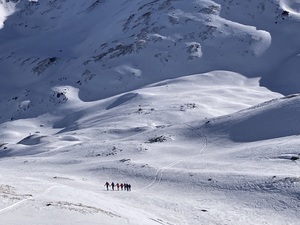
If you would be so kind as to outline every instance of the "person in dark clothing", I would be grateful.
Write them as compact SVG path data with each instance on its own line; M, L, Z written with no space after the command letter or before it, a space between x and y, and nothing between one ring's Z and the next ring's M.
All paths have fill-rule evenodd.
M128 184L128 191L131 191L131 184Z
M106 186L107 192L109 189L109 183L107 182L103 185Z
M122 182L120 185L122 192L123 190L123 186L124 186Z
M111 186L113 191L114 191L114 187L115 185L113 181L111 184Z
M118 192L119 190L120 184L118 182L116 185Z

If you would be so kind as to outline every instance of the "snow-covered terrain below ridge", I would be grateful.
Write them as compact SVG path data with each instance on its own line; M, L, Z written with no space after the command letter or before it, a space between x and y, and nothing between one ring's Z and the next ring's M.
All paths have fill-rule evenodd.
M299 60L300 46L300 2L296 0L190 0L86 0L82 1L66 0L36 1L0 0L0 224L16 225L91 224L111 225L118 224L155 225L208 224L215 225L266 224L270 225L299 224L300 214L300 138ZM105 191L105 181L131 183L132 191Z

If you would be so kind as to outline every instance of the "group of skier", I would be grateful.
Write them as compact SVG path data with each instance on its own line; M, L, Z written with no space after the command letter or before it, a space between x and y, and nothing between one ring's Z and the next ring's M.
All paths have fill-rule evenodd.
M111 188L111 190L114 191L116 187L117 192L118 191L121 190L121 191L125 190L123 191L131 191L131 184L123 183L116 183L116 185L113 181L111 184L108 182L107 181L104 185L106 188L108 192L110 186Z

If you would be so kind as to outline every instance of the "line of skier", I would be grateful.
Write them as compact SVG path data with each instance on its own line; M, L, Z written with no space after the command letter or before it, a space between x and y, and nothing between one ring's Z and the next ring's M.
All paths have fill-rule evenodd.
M116 183L116 185L113 181L111 184L108 182L107 181L104 185L106 188L108 192L110 186L111 188L111 190L114 191L116 187L117 192L118 191L121 190L121 191L125 190L123 191L131 191L131 184L123 183Z

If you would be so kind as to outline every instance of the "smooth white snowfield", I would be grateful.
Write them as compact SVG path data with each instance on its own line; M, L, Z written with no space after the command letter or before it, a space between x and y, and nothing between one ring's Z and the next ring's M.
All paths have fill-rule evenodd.
M0 33L0 225L63 225L84 224L109 225L121 224L138 225L208 225L297 225L300 219L300 136L299 54L299 0L285 0L264 1L254 0L173 0L100 0L8 1L0 0L0 20L4 25ZM106 191L105 181L131 183L132 191Z
M37 118L18 120L1 124L0 136L3 143L1 153L1 205L0 214L2 224L206 224L297 224L299 219L299 176L300 164L290 159L299 155L299 110L300 96L285 98L264 88L259 87L257 78L250 80L238 74L219 71L168 80L126 94L87 104L80 101L76 90L70 91L69 100L65 105L57 108L56 114L46 114ZM132 192L116 191L105 191L104 181L127 182L132 184ZM259 102L277 98L277 99L237 113L233 113ZM292 123L279 127L272 124L286 118ZM246 132L245 138L256 138L255 141L241 139L237 131ZM153 140L158 137L163 137L161 142ZM251 126L244 126L247 121L251 121ZM261 129L266 131L261 134L257 131ZM232 114L222 118L221 114Z

